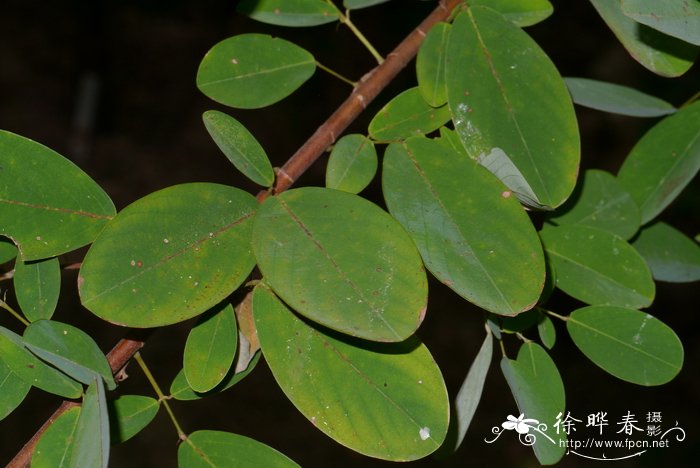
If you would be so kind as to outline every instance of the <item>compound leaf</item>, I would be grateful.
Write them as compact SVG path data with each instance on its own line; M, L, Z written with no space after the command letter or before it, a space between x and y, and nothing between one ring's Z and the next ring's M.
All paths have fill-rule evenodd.
M110 436L111 444L115 445L126 441L144 429L155 417L160 407L158 401L150 397L139 395L120 395L115 399L107 402L110 422Z
M416 59L416 72L419 89L423 98L430 106L435 107L442 106L447 103L447 91L445 79L445 66L447 39L448 39L451 25L447 23L437 23L429 31L419 49Z
M450 120L450 112L447 106L435 108L426 102L417 86L404 91L395 97L380 110L371 121L368 128L371 137L378 140L401 140L416 135L429 133L437 129Z
M298 465L281 453L266 445L244 436L220 431L202 430L191 433L184 442L180 444L178 451L178 468L193 468L261 466L273 468L281 468L298 467Z
M236 10L260 22L282 26L295 27L304 27L320 25L335 21L340 18L338 9L328 2L321 0L241 0Z
M67 410L56 419L53 422L43 434L39 440L34 450L31 461L31 468L69 468L70 456L73 449L75 433L81 409L78 405Z
M553 8L549 0L470 0L468 5L473 6L482 5L494 9L518 26L523 27L534 25L548 18L553 12Z
M15 270L13 281L17 301L24 315L31 321L42 319L50 319L54 312L57 305L60 292L61 278L60 264L56 257L44 260L25 262L18 259L15 263Z
M0 421L13 412L22 402L31 388L31 384L24 381L20 376L15 373L9 365L4 362L3 355L0 355Z
M326 187L356 194L367 187L376 174L378 164L376 150L372 141L362 135L356 134L344 135L334 146L329 157L326 173Z

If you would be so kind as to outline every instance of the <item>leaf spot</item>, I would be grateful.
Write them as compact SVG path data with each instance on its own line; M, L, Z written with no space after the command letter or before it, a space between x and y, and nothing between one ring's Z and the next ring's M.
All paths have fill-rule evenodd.
M430 430L428 427L424 427L419 430L419 435L422 441L423 440L427 440L430 436Z

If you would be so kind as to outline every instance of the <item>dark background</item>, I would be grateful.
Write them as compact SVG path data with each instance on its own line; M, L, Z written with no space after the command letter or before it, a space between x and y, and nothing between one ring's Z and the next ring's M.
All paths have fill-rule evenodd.
M118 209L158 189L185 182L206 181L236 185L255 193L258 189L241 178L208 137L200 118L207 109L221 109L236 117L260 140L275 166L280 166L351 91L348 86L319 71L297 93L267 109L248 111L228 110L207 99L194 87L198 63L209 48L226 37L246 32L267 32L293 41L310 51L322 63L356 80L375 65L372 58L343 26L333 24L300 30L267 26L236 15L233 1L209 0L202 1L42 2L3 0L0 21L0 127L35 140L74 160L108 192ZM552 355L561 372L567 392L567 406L573 415L583 420L589 412L608 411L611 428L629 409L643 423L646 412L661 411L665 428L677 423L686 430L687 440L613 466L688 466L700 443L696 428L700 382L696 371L700 358L697 328L697 285L658 284L657 299L649 311L673 328L684 343L686 355L683 372L669 385L647 388L619 381L596 367L573 347L561 324L557 324L558 340ZM389 464L354 454L320 433L287 401L263 361L249 378L223 394L195 402L172 402L184 430L213 429L244 434L274 447L304 466L381 466ZM679 105L699 89L698 66L679 79L657 78L630 58L587 2L554 1L555 13L548 21L527 30L553 59L563 75L596 78L635 87ZM434 355L443 372L450 394L454 397L483 339L482 313L433 280L428 317L418 333ZM429 459L410 464L417 466L538 466L534 454L508 434L490 446L491 428L518 411L498 367L499 353L497 349L481 403L464 444L453 458L445 463ZM596 167L616 172L631 147L656 120L626 118L576 107L582 135L583 168ZM354 12L352 18L382 54L386 54L435 6L435 1L395 0L384 5ZM164 411L141 435L112 450L111 466L146 467L175 466L177 437ZM0 424L0 462L7 462L59 404L60 399L32 390L26 402ZM165 391L182 364L182 350L191 322L158 330L142 352ZM74 270L63 273L63 291L55 318L88 329L107 352L125 332L102 322L78 305ZM700 188L696 180L661 217L693 237L700 231ZM371 116L397 92L416 83L411 65L348 130L364 133ZM132 365L120 392L153 394L138 368ZM300 180L301 185L323 185L325 162L321 161ZM564 315L580 305L558 293L552 308ZM601 464L568 455L559 466L591 466ZM377 180L362 194L381 203ZM0 314L0 325L17 330L16 322L6 314ZM509 356L514 357L516 340L509 340ZM79 261L84 252L77 252L64 260Z

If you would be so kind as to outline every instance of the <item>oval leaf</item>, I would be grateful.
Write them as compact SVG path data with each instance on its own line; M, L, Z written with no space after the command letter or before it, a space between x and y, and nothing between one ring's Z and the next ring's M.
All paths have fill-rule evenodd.
M547 228L541 231L540 235L544 245L546 254L550 258L556 272L556 286L571 296L592 305L610 305L634 308L647 307L652 303L655 292L655 286L649 270L642 257L623 238L607 232L582 226L564 226L555 228Z
M693 65L698 49L687 42L671 37L639 23L625 15L621 10L622 0L590 0L598 13L632 57L646 68L661 76L674 77L682 75Z
M409 236L391 216L365 199L341 191L311 187L286 191L278 196L268 198L259 209L254 225L253 246L259 267L265 279L285 302L308 318L341 332L376 341L403 341L416 330L423 318L427 302L427 280L419 254Z
M77 382L64 374L42 362L25 348L22 338L6 328L0 327L0 355L7 366L24 381L45 391L67 398L79 398L82 394L82 386Z
M449 104L455 128L472 159L479 159L492 153L503 153L513 164L529 186L535 198L532 202L520 200L535 207L555 207L563 203L573 190L576 180L580 155L580 146L577 125L572 103L563 81L549 58L529 36L502 16L489 8L475 7L462 12L454 22L448 43L446 72Z
M565 409L565 395L563 383L561 377L555 364L546 352L537 344L530 342L522 345L518 353L517 359L513 361L504 356L501 361L501 369L515 399L518 409L525 419L532 419L537 420L531 423L530 428L540 430L539 423L547 424L541 433L533 431L536 438L533 449L540 464L549 465L558 462L564 455L566 451L566 435L564 431L558 431L549 423L556 420L557 416L563 413Z
M17 248L11 240L4 237L0 236L0 264L3 264L15 258L17 254Z
M661 2L657 0L622 0L622 10L625 15L639 22L664 33L695 45L700 45L700 3L696 0L665 0Z
M220 431L202 430L190 434L186 440L180 444L178 451L178 468L197 468L247 466L261 466L273 468L298 467L298 465L281 453L266 445L244 436Z
M193 183L170 187L151 194L125 208L104 230L88 252L82 265L78 282L83 305L101 318L117 324L134 327L155 327L179 322L200 314L220 302L238 287L251 271L255 263L250 246L252 216L257 203L251 195L236 188L211 183Z
M231 107L248 109L265 107L286 97L298 88L314 73L316 65L314 57L304 49L282 39L260 34L244 34L223 40L207 52L200 65L197 74L197 87L208 97L220 103Z
M577 347L594 363L611 374L625 381L647 386L664 384L670 381L680 372L683 362L683 347L678 337L667 325L650 315L640 311L617 307L589 306L574 311L567 320L567 329Z
M633 246L643 257L651 270L654 279L661 281L674 282L690 282L700 280L700 246L681 232L669 225L662 222L658 222L644 228L633 242Z
M203 120L205 127L216 144L237 169L252 181L265 187L271 186L274 181L274 173L270 162L263 148L251 133L239 121L221 112L212 110L203 113Z
M427 103L434 107L438 107L447 103L447 91L445 79L445 64L447 40L449 36L451 25L447 23L437 23L430 29L420 47L416 59L416 70L418 86L422 96Z
M26 347L37 356L53 365L75 379L89 385L97 375L103 378L110 390L114 390L116 386L110 367L105 356L91 337L81 330L70 325L64 323L42 319L32 323L26 328L23 336Z
M0 234L10 238L17 244L23 261L35 260L54 256L77 249L92 242L106 223L115 213L114 205L104 191L80 169L71 162L52 150L36 142L12 133L0 130L0 219L4 220L0 226Z
M415 87L407 90L396 96L377 113L370 123L368 129L370 136L377 140L401 140L416 135L430 133L449 121L450 113L447 106L435 108L428 104L423 98L419 89Z
M545 270L542 249L530 220L516 199L494 176L472 161L447 149L435 141L419 137L388 147L384 160L383 179L384 196L389 210L409 232L418 246L427 268L440 280L466 299L487 310L504 315L513 315L533 307L542 290Z
M539 313L538 330L538 334L540 339L542 343L547 349L551 349L554 345L556 341L556 330L552 321L547 314L541 312Z
M553 12L553 8L551 4L548 0L470 0L469 5L471 6L482 5L494 9L518 26L524 27L533 25L542 21L549 17Z
M110 433L108 413L103 384L101 378L96 378L88 388L84 396L74 435L73 448L70 458L70 467L98 467L107 468L108 464L110 447Z
M3 355L0 355L0 421L13 412L22 402L31 388L31 384L26 382L14 372L10 366L4 362Z
M282 26L297 27L314 26L336 21L340 18L339 10L324 0L241 0L236 10L260 22Z
M158 401L149 397L138 395L121 395L115 399L107 402L110 422L110 439L112 445L118 444L124 442L140 432L154 419L160 407Z
M680 110L675 114L664 119L649 130L636 144L618 172L618 178L623 187L629 191L641 209L642 223L650 221L669 205L695 176L700 168L700 100Z
M641 223L639 209L631 195L621 185L614 176L604 171L592 169L585 172L579 186L570 199L547 220L554 225L576 225L595 228L607 231L626 239L631 238L638 230Z
M408 461L424 457L438 448L444 439L447 429L449 407L445 385L439 370L427 348L414 336L400 343L378 344L325 333L309 326L299 319L266 288L257 286L253 299L254 316L263 352L276 380L289 399L316 427L341 444L365 455L395 461Z
M31 461L31 468L69 468L70 456L73 449L74 438L81 409L78 405L67 410L56 419L53 422L42 435L34 450Z
M349 10L353 9L357 9L369 7L386 2L390 0L343 0L343 4L345 8Z
M50 319L54 312L57 305L60 292L61 278L61 272L58 258L51 258L46 260L27 262L17 260L15 264L15 272L13 280L17 301L24 315L31 321L42 319Z
M653 96L641 92L635 89L611 83L590 79L569 77L564 79L574 102L585 107L612 113L636 117L656 117L674 113L676 109L669 103Z
M376 151L373 142L363 135L355 134L343 136L333 147L328 163L326 174L326 187L355 194L367 187L376 174L378 164Z
M186 342L183 361L184 372L189 386L197 392L206 392L217 386L226 376L233 362L237 347L238 333L234 311L231 305L222 303L200 317L195 326L191 329Z

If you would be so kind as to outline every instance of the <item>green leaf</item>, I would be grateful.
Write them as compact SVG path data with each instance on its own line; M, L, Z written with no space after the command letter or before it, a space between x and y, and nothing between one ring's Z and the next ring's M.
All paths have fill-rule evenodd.
M155 417L160 407L158 401L149 397L138 395L121 395L115 399L107 402L110 422L110 438L113 445L125 442L145 428Z
M534 228L527 215L518 202L493 175L467 158L432 140L417 137L400 144L390 144L384 159L383 180L384 197L390 212L408 230L419 249L427 268L441 281L467 300L489 311L504 315L513 315L530 308L536 303L543 286L545 269L542 249Z
M525 418L534 419L538 421L531 425L532 433L536 438L533 449L539 462L544 465L556 464L566 453L566 434L562 431L557 432L551 424L565 409L565 396L564 387L559 373L555 364L546 352L537 344L530 342L522 345L518 353L517 359L513 361L504 356L501 361L501 369L507 381L520 412ZM544 423L548 425L540 429L539 423Z
M480 159L490 154L502 154L511 161L531 189L535 198L533 207L555 207L563 203L573 190L576 180L580 156L580 144L574 109L564 83L550 59L526 33L493 10L482 7L474 7L461 12L453 24L447 48L446 76L448 91L448 101L455 128L471 158Z
M356 134L344 135L334 146L329 157L326 173L326 184L328 188L345 191L351 193L358 193L367 187L376 174L378 164L376 150L372 141L362 135Z
M541 312L539 313L538 328L538 334L542 343L547 349L551 349L555 345L556 339L556 330L552 321L547 314Z
M449 23L437 23L428 32L418 51L416 59L416 70L418 87L424 100L433 107L438 107L447 103L447 91L445 79L445 65L447 41L451 27Z
M632 197L621 185L613 175L601 170L592 169L585 172L579 185L570 199L547 220L554 225L575 225L595 228L613 233L625 239L629 239L638 231L641 222L639 209Z
M206 392L217 386L226 376L233 362L238 342L238 331L233 307L229 304L222 303L200 317L195 326L191 329L186 342L183 361L184 372L190 387L197 392Z
M665 384L671 380L680 372L683 362L683 348L679 339L672 329L659 320L650 315L640 311L617 307L589 306L574 311L567 320L567 329L577 347L592 361L607 372L623 380L637 384L648 386Z
M70 459L70 467L101 467L106 468L108 464L110 447L110 434L108 410L104 392L104 386L100 378L95 378L84 395L82 406L74 433L74 444Z
M513 317L500 317L501 331L504 333L519 333L534 327L538 321L538 312L534 308Z
M380 110L371 121L368 128L369 133L372 138L378 140L401 140L415 135L431 133L450 120L450 113L447 106L434 108L425 101L418 87L414 87L404 91L395 97Z
M323 0L241 0L238 5L237 11L263 23L292 27L304 27L320 25L335 21L340 18L340 12L331 4Z
M39 440L34 450L31 461L31 468L69 468L70 456L73 449L75 433L81 409L78 405L67 410L56 419L53 422L43 434Z
M623 14L621 7L623 0L590 0L598 13L632 57L646 68L659 75L669 77L674 77L682 75L691 67L699 49L684 41L671 37L639 23Z
M649 130L636 144L618 172L618 178L623 187L627 189L641 208L642 224L650 221L668 206L694 177L700 168L700 101L679 110L676 114L665 118Z
M104 191L77 166L54 151L36 142L12 133L0 129L0 217L4 221L0 225L0 234L13 240L18 247L21 256L24 261L41 259L54 256L77 249L92 242L106 223L115 213L114 205Z
M13 281L17 301L24 315L31 321L42 319L50 319L54 312L57 305L60 292L61 278L61 272L58 258L51 258L45 260L28 262L24 262L18 259L15 264L15 270Z
M170 394L174 399L184 401L198 400L207 396L220 393L230 388L248 375L256 366L260 357L260 352L256 352L245 369L239 370L232 367L221 383L216 387L208 392L202 393L196 392L189 387L183 369L178 373L171 384L170 389Z
M31 384L24 381L20 376L15 373L9 365L4 362L4 354L0 354L0 421L13 412L22 402L31 388Z
M274 291L291 307L312 320L344 333L376 341L402 341L412 334L422 321L427 306L427 278L418 252L411 239L394 218L369 201L348 193L322 188L307 187L288 191L265 200L254 220L253 247L261 272Z
M271 186L274 181L274 173L270 162L263 148L251 133L239 122L226 114L213 110L203 113L203 120L205 127L216 144L237 169L252 181L265 187Z
M651 270L654 279L661 281L674 282L690 282L700 280L700 246L681 232L664 222L657 222L642 229L639 235L632 244L645 260Z
M350 10L353 9L357 9L364 8L368 7L387 2L389 0L343 0L343 4L345 8Z
M85 384L90 384L96 376L100 376L105 382L110 390L114 390L116 386L109 364L105 356L91 337L81 330L70 325L64 323L42 319L34 322L25 329L23 337L25 345L29 350L40 358L56 367L73 378Z
M301 86L314 73L316 66L315 59L309 52L285 40L261 34L244 34L225 39L217 44L207 52L200 65L197 74L197 87L208 97L220 103L231 107L249 109L265 107L286 97Z
M448 150L469 158L471 157L467 152L458 135L455 131L443 126L440 129L440 137L433 139L437 142L444 146ZM476 160L476 157L470 159Z
M642 257L623 238L607 232L582 226L564 226L543 229L540 234L547 255L551 260L556 272L556 286L574 298L593 305L607 305L636 308L647 307L652 303L655 292L655 286L649 270Z
M548 18L553 12L553 8L551 4L548 0L470 0L468 5L473 6L481 5L492 8L500 13L506 18L518 26L523 27L534 25Z
M622 0L622 12L634 20L664 33L695 45L700 45L700 3L696 0L666 0L662 1L652 0Z
M226 432L206 430L202 430L191 433L184 442L180 444L178 451L178 468L217 467L252 467L256 466L273 468L280 467L298 467L298 465L281 453L270 447L247 437Z
M56 369L45 364L25 348L22 338L6 328L0 327L0 355L8 367L23 380L42 390L67 398L79 398L82 394L82 386L77 382Z
M656 97L644 93L632 88L612 83L589 79L568 77L564 79L574 102L585 107L612 113L636 117L657 117L674 113L677 109L669 103Z
M15 258L17 254L17 248L11 240L4 237L0 236L0 264L3 264Z
M289 399L317 428L341 444L362 454L377 458L396 461L409 461L424 457L437 449L445 438L448 424L449 403L445 385L438 367L426 347L414 336L399 343L376 343L358 340L313 328L298 318L263 285L255 288L253 299L254 316L264 356L276 380Z
M120 212L101 234L88 252L81 267L78 283L83 305L98 316L113 323L134 327L155 327L179 322L200 314L220 302L238 287L251 271L255 263L250 246L253 213L258 203L251 195L236 188L210 183L192 183L170 187L151 194L135 202Z

